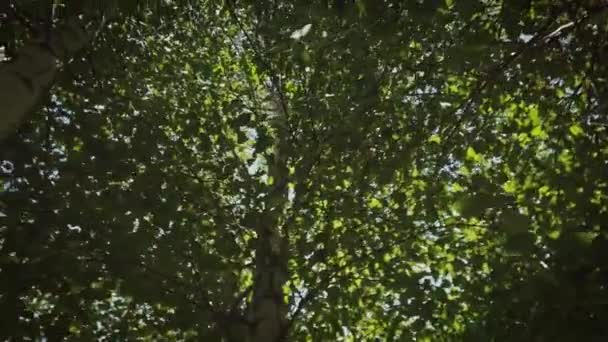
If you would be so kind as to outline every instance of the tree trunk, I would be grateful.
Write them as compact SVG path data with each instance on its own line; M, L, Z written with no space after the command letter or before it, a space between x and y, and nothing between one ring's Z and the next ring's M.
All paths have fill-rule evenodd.
M287 308L284 299L283 286L287 280L287 265L285 251L279 236L268 230L263 236L259 237L258 246L256 253L256 271L252 302L252 314L253 330L251 333L251 342L276 342L281 340L284 333L284 329L286 325L286 320Z
M91 39L80 22L75 20L51 33L49 39L45 41L39 40L34 40L28 43L20 49L15 58L8 62L0 63L0 139L4 138L17 128L36 107L40 102L46 98L56 76L62 65L73 54L87 45Z
M256 265L251 306L252 310L252 330L249 338L249 342L277 342L285 339L287 332L287 305L285 301L283 287L289 278L288 267L288 260L289 256L287 231L280 229L288 201L287 187L289 174L287 163L288 150L286 152L288 135L286 105L281 97L278 89L269 89L275 95L273 106L270 111L275 113L271 123L275 142L273 160L269 173L273 180L272 187L268 196L265 209L256 225L257 240L256 255Z

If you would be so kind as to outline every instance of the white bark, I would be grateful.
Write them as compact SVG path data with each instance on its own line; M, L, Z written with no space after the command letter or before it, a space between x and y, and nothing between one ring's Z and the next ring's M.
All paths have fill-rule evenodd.
M273 115L271 122L275 143L274 150L274 164L270 166L269 175L275 180L269 195L268 206L257 224L256 229L258 237L258 244L256 250L256 264L252 302L252 314L253 330L249 339L252 342L279 342L285 338L287 318L287 306L284 299L284 292L283 287L289 278L288 269L288 238L285 231L281 232L280 228L286 207L288 175L287 158L288 153L285 149L288 145L287 141L288 137L286 105L282 100L276 89L270 87L270 91L274 96L274 102L270 111Z

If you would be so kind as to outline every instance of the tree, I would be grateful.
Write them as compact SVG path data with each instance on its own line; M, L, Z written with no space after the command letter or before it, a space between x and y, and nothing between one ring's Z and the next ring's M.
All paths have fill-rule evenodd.
M107 1L103 3L96 1L88 0L68 3L60 0L52 0L44 2L19 3L14 0L8 0L0 6L0 14L2 14L4 34L10 43L19 42L25 35L27 40L21 47L14 44L5 47L4 55L8 49L8 56L2 56L0 67L0 102L3 108L0 124L0 139L9 134L23 122L28 114L37 108L38 103L45 101L49 91L62 69L78 52L91 43L110 20L121 15L130 15L136 9L163 12L166 7L131 0L123 1Z
M147 11L109 24L83 53L91 57L69 64L73 74L56 82L49 102L2 145L3 174L0 282L1 335L4 339L277 341L284 340L507 340L545 340L606 337L606 262L606 132L603 120L606 68L601 62L606 49L605 3L556 1L513 1L392 1L194 2L188 7L174 6L166 17Z

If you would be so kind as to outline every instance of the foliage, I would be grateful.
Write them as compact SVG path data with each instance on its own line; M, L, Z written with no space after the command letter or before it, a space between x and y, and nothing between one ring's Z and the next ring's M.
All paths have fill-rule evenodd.
M289 341L337 340L438 341L467 340L602 340L607 337L608 295L607 235L608 205L606 105L607 4L601 1L337 1L192 1L186 6L168 0L153 8L116 12L91 45L66 64L46 103L0 149L2 173L0 251L0 334L1 338L65 340L245 340L239 329L254 325L256 298L267 259L277 258L289 277L280 283L287 310L285 328ZM17 48L28 37L11 31L10 42Z

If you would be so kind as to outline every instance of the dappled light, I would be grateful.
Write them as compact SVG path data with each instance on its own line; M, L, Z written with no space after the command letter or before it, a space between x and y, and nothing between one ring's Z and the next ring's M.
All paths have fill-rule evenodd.
M23 1L3 0L0 10L0 341L602 341L608 338L608 124L608 2L601 0L435 0L413 1L371 0L293 0Z

